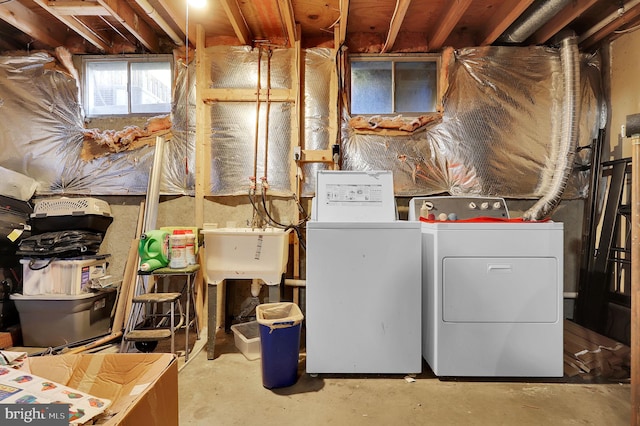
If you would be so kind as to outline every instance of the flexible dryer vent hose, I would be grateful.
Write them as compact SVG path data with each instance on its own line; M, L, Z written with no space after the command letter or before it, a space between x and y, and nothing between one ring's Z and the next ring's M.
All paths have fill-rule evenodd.
M580 58L576 36L572 35L562 39L560 53L562 70L564 82L564 100L561 120L562 124L562 130L555 169L547 192L528 210L523 215L524 220L534 221L548 218L560 202L573 166L577 143L578 123L578 111L580 107Z

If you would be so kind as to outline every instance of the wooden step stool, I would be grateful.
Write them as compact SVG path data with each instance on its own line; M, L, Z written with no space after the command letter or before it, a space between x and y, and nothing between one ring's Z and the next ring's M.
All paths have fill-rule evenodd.
M183 319L182 307L180 301L181 293L171 293L147 293L136 296L132 299L133 305L138 304L144 306L145 315L145 321L150 320L152 325L141 328L135 328L125 333L124 340L131 342L151 342L171 338L171 352L175 354L175 330L182 326ZM158 306L166 303L170 303L170 312L167 314L162 311L158 312ZM162 321L168 317L171 325L167 326L162 326ZM175 325L176 306L180 317L179 323ZM187 346L184 353L189 351Z

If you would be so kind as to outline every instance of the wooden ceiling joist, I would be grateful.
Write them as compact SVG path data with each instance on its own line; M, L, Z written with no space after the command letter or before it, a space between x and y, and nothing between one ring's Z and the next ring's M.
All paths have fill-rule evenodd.
M411 3L411 0L397 0L394 12L392 16L389 29L385 43L382 49L381 48L381 53L385 53L390 51L394 44L403 22L407 11Z
M55 21L48 20L38 15L18 2L8 2L0 4L0 19L8 23L36 40L55 48L64 44L65 39L60 37L67 29Z
M111 43L102 38L94 31L89 28L78 19L73 16L62 15L53 8L48 7L48 0L32 0L37 4L50 13L61 22L74 31L97 48L105 52L111 53Z
M245 45L252 45L253 36L240 9L236 0L220 0L220 1L239 41Z
M487 33L483 35L479 38L479 45L484 46L489 45L496 41L499 36L510 27L517 18L532 4L534 0L519 0L515 5L512 1L502 2L501 6L495 12L492 19L483 26L488 29Z
M596 3L599 0L574 0L568 4L565 8L546 23L531 36L529 41L536 44L541 44L546 42L550 39L557 33L569 24Z
M349 6L349 0L340 0L340 13L338 33L338 42L336 45L336 49L340 46L345 42L346 38L347 26Z
M442 48L447 38L453 30L472 2L472 0L458 0L449 2L447 9L444 14L440 17L438 26L435 29L429 38L428 43L430 50L438 50Z
M197 36L196 26L194 25L188 26L186 13L180 10L180 11L175 7L175 3L168 0L158 0L159 3L168 15L172 17L173 21L178 27L183 34L187 34L189 31L188 37L188 41L194 46L196 46Z
M111 14L105 8L96 1L84 0L62 0L52 1L50 0L46 2L48 8L56 10L57 13L61 15L90 16L106 16Z
M99 4L101 5L125 27L143 45L152 52L157 52L159 49L159 44L158 37L150 26L133 10L129 4L122 0L98 0Z
M296 29L296 25L293 8L291 0L278 0L278 4L280 15L287 33L288 45L287 47L293 47L298 38Z

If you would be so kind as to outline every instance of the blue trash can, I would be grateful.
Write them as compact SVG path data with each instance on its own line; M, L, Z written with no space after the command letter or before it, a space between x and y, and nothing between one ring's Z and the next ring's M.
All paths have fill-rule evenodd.
M260 328L262 378L263 386L268 389L278 388L290 386L296 383L297 378L301 328L301 324L304 317L300 309L295 303L283 302L262 304L256 307L256 318Z

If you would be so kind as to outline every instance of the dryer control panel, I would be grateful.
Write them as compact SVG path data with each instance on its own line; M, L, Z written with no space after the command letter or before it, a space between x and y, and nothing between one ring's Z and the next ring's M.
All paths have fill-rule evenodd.
M416 197L410 200L408 220L418 220L421 216L429 220L449 221L487 217L508 219L509 215L505 200L498 197L445 196L435 196L431 197Z

